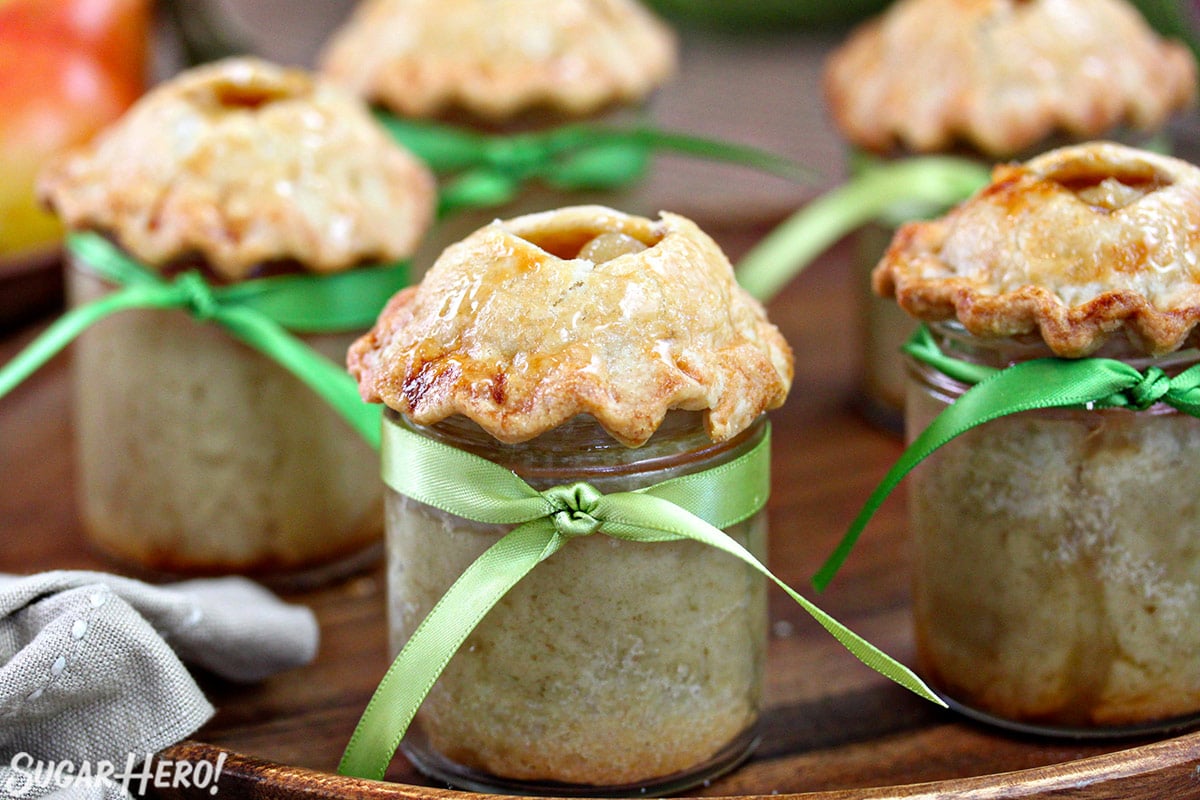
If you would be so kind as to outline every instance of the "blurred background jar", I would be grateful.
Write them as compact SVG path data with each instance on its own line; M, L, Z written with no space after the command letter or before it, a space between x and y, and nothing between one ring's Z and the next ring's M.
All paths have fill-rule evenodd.
M151 576L247 574L277 585L312 586L373 564L380 555L382 511L372 450L319 396L271 359L232 338L228 331L178 310L129 310L98 323L74 344L74 408L81 524L93 548L123 566ZM97 274L88 261L67 253L67 291L72 308L98 301L118 288ZM305 336L301 340L331 361L338 363L361 330Z
M374 451L333 408L290 372L213 321L179 309L133 308L103 319L81 336L75 348L75 408L81 519L92 544L106 556L142 571L170 574L240 573L292 584L322 581L368 563L382 552L383 500ZM94 141L53 161L41 173L38 191L73 230L107 238L114 252L166 283L185 273L209 286L228 287L283 276L299 282L403 262L433 218L434 179L417 159L394 144L357 99L297 69L286 69L255 58L232 58L188 70L157 86ZM395 282L340 302L356 310L361 327L313 323L296 334L335 365L407 274L397 269ZM118 290L87 257L72 257L68 274L73 305L89 304Z

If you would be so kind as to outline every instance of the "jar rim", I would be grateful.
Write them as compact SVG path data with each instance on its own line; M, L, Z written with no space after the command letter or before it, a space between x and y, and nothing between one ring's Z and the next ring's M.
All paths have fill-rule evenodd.
M562 425L528 441L514 444L500 442L466 417L455 415L430 426L420 425L394 409L385 408L384 421L482 457L509 469L533 485L552 485L579 480L615 479L666 472L687 473L709 468L734 459L761 440L767 431L767 415L761 415L748 427L729 439L717 442L711 440L703 427L701 412L670 411L651 439L634 449L613 440L594 419L587 415L578 415Z

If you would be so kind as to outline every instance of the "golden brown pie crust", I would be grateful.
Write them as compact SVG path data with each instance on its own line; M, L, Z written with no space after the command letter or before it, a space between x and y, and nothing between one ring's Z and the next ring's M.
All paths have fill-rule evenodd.
M419 160L395 144L372 118L360 100L303 72L248 58L235 58L191 70L149 92L117 123L88 144L51 163L40 177L39 194L71 228L102 230L142 262L157 265L197 255L223 279L241 280L264 262L289 260L315 272L334 272L366 262L399 260L411 254L432 220L436 198L434 178Z
M895 297L906 312L925 320L958 319L970 333L984 338L1038 333L1058 356L1077 357L1091 353L1117 332L1124 331L1133 344L1153 356L1183 347L1200 318L1200 169L1181 160L1110 143L1093 143L1053 150L1022 165L997 166L991 185L940 219L903 225L872 276L877 293Z
M1098 138L1124 123L1145 131L1159 129L1174 111L1192 104L1196 91L1196 66L1190 51L1180 44L1160 39L1126 0L899 0L882 15L861 25L828 61L824 86L833 118L846 137L856 145L882 153L900 147L915 152L943 151L963 142L988 155L1008 158L1060 132L1076 139Z
M640 101L674 73L678 52L672 31L633 0L366 0L327 46L321 58L323 73L356 93L403 116L434 117L458 110L492 121L502 121L532 109L546 108L571 117L588 115L610 105Z
M591 414L618 441L633 446L647 441L670 408L705 412L705 424L713 441L730 438L785 399L793 374L792 352L761 306L736 284L731 266L719 247L690 220L664 212L658 222L597 206L579 206L494 222L447 249L418 286L403 290L386 306L374 328L351 348L347 362L367 402L383 402L424 426L461 413L503 443L528 440L579 414ZM597 261L576 257L587 242L604 233L620 233L641 243L646 248Z

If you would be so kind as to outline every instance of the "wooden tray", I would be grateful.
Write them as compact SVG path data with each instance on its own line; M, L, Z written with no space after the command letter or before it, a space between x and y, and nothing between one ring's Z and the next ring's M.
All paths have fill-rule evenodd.
M861 798L1200 798L1200 733L1152 741L1042 741L989 729L927 704L858 664L780 592L773 592L763 743L743 767L691 795L745 797L779 794L822 800ZM220 798L424 798L448 800L462 796L433 786L398 756L387 778L394 784L341 779L332 774L350 733L385 666L383 571L379 567L340 583L288 597L312 606L322 626L322 650L313 664L253 686L237 686L203 675L199 679L219 713L191 741L164 752L166 758L227 758L218 787ZM771 562L778 575L807 594L808 578L845 528L870 490L902 448L895 438L867 425L851 408L857 368L853 335L855 307L846 249L838 249L777 298L769 310L797 351L797 374L792 397L775 415ZM68 357L63 356L0 401L0 515L7 536L0 554L0 571L27 572L61 568L112 568L83 547L73 496ZM911 663L903 492L887 502L833 587L817 600L821 606L895 656ZM0 338L0 362L10 359L36 332L29 329ZM722 246L735 255L762 232L723 233ZM160 796L188 797L183 789Z
M1039 768L968 778L880 788L808 792L793 794L743 795L738 799L774 797L802 800L933 800L937 798L960 798L964 800L991 800L995 798L1050 798L1152 800L1191 797L1200 791L1196 765L1200 755L1200 732L1119 752ZM365 800L472 800L496 796L425 787L348 778L248 757L196 742L185 742L162 753L165 759L215 762L223 755L225 759L219 786L221 796L256 798L307 798L313 800L343 800L350 797ZM207 788L200 790L162 791L159 796L168 798L211 797Z

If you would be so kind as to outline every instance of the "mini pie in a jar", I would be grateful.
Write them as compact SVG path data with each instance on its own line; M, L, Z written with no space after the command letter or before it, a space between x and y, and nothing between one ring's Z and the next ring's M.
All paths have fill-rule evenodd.
M1185 45L1160 38L1127 0L900 0L878 17L861 25L828 60L824 81L827 104L835 125L852 147L851 170L862 173L886 163L921 154L956 154L990 165L1001 160L1024 159L1055 146L1101 138L1152 149L1170 148L1166 128L1173 115L1195 103L1197 66ZM910 202L893 208L878 224L864 228L858 236L863 287L864 406L891 427L897 427L903 410L904 372L898 349L915 327L891 305L870 296L868 276L900 221L942 214L946 207Z
M1200 713L1200 633L1192 623L1200 609L1200 560L1194 537L1200 524L1200 420L1187 402L1188 367L1198 363L1196 326L1200 319L1200 170L1186 162L1114 144L1096 143L1055 150L1020 165L997 166L991 185L941 219L904 225L874 274L875 289L932 327L930 341L950 363L917 356L911 362L907 411L910 438L946 422L956 404L976 415L1014 401L1014 413L989 418L933 451L910 475L914 608L919 664L927 680L967 710L1010 725L1076 733L1118 732L1184 724ZM1056 397L1094 381L1119 380L1120 391L1106 389L1084 401L1059 402ZM1007 392L988 388L1020 372L1044 376L1039 384L1004 383ZM1038 396L1036 403L1006 399L1015 391ZM971 377L980 366L994 378Z
M377 548L384 518L371 450L323 400L275 362L235 340L228 331L179 311L127 310L98 323L77 343L74 362L81 512L85 529L99 550L144 569L174 573L234 572L315 577L351 563ZM154 89L97 139L50 164L40 177L40 195L73 231L101 234L126 256L167 280L192 269L213 286L231 286L271 275L326 275L403 260L412 253L433 216L434 182L425 166L389 139L357 98L299 71L241 57L190 70ZM78 256L69 265L68 286L74 305L92 302L118 288ZM337 360L362 329L305 334L308 345ZM376 309L386 297L370 299Z
M587 205L494 222L447 250L418 286L400 292L348 356L365 400L386 402L385 429L391 426L506 466L539 491L584 481L604 493L633 491L730 463L765 443L765 411L782 404L792 380L792 353L759 304L736 285L730 264L715 243L688 220L665 212L657 221ZM606 792L669 791L695 784L737 763L754 743L766 644L765 585L745 564L696 541L641 543L587 535L536 567L491 610L454 656L421 707L401 747L418 768L461 787L529 792ZM504 525L479 523L390 490L388 497L389 617L393 652L399 650L460 573L508 530ZM761 557L766 547L766 514L760 509L726 528L727 535ZM403 451L390 454L385 432L385 474L410 462Z

